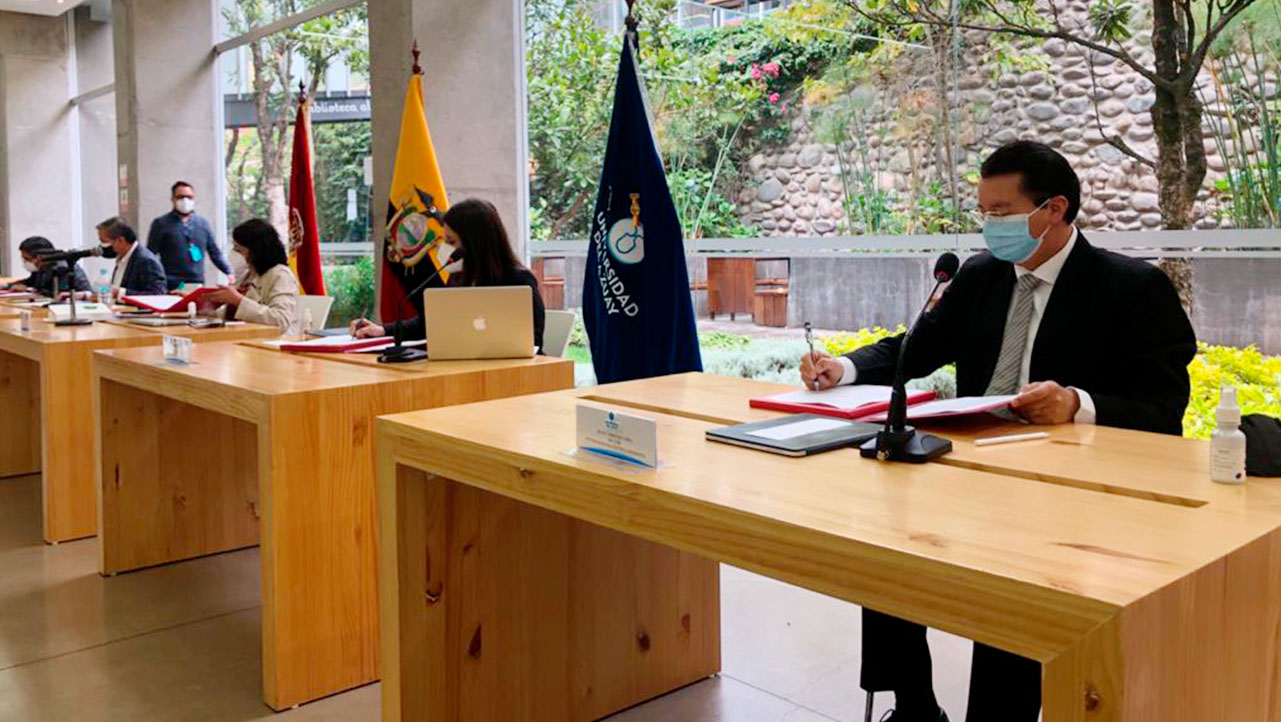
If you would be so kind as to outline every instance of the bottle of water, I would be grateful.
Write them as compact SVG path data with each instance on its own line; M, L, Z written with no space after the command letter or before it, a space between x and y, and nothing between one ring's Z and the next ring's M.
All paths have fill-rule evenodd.
M111 300L111 272L105 267L101 267L98 272L95 286L98 302L109 307Z

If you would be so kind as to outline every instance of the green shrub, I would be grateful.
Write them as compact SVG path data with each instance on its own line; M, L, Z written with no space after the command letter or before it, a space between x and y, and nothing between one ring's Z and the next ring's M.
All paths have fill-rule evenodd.
M327 292L334 300L326 327L333 328L344 326L350 321L371 311L374 298L374 270L373 257L363 255L354 262L325 267L324 274Z
M821 342L827 352L833 355L844 355L863 347L877 342L886 337L904 333L906 329L903 325L899 325L896 329L890 330L880 326L861 329L851 332L844 331L822 338Z
M1188 406L1184 416L1184 436L1192 438L1209 438L1216 425L1214 411L1219 401L1221 386L1230 385L1236 388L1238 403L1244 413L1262 413L1281 418L1281 356L1263 356L1254 345L1241 348L1212 345L1201 343L1197 355L1189 366L1192 388Z
M748 347L751 341L748 337L740 335L717 331L699 333L699 347L704 350L713 349L743 349Z

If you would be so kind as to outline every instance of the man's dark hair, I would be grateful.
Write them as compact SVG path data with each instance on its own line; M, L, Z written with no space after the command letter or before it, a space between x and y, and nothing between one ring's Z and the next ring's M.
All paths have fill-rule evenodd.
M1068 208L1063 219L1069 223L1074 222L1080 207L1080 181L1067 159L1049 146L1035 141L1021 140L1004 145L992 153L982 164L979 175L984 178L1001 175L1016 174L1020 175L1020 190L1038 205L1054 197L1063 196L1068 200Z
M42 254L54 251L56 247L47 238L39 236L33 236L27 238L20 243L19 248L20 252L30 256L38 256Z
M131 243L135 243L138 239L136 233L127 220L119 216L115 216L107 219L98 224L96 228L105 232L109 239L113 239L122 238Z
M247 260L260 277L276 265L288 265L288 258L284 246L276 229L269 222L256 218L244 222L234 229L232 235L235 242L249 251Z
M187 182L182 180L175 182L171 188L171 196L176 194L178 189L184 187L191 189L194 194L194 186Z

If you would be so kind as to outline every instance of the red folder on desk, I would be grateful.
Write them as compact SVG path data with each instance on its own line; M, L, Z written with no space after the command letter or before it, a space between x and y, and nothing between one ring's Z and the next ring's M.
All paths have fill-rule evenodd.
M848 385L822 391L801 390L752 399L749 403L751 407L795 413L809 413L855 420L885 411L889 408L892 391L891 386L863 385ZM931 401L936 397L935 391L920 391L908 390L908 405Z
M355 338L349 335L319 337L304 341L280 343L279 347L281 351L324 353L343 353L356 351L370 347L379 346L384 346L393 341L392 337L387 336L371 338Z
M199 307L213 305L206 301L202 303L201 297L218 290L212 287L201 287L184 296L179 296L174 294L162 295L147 295L123 296L120 300L125 303L142 308L161 313L176 311L186 311L188 304L194 302Z

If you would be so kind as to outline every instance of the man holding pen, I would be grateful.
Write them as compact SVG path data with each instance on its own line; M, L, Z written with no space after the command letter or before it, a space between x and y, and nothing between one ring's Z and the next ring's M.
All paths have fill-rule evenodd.
M1170 280L1152 264L1094 248L1073 224L1080 207L1080 182L1065 158L1041 142L1019 141L998 149L983 164L977 193L988 251L969 258L937 305L922 318L903 359L907 378L920 378L954 362L959 396L1017 395L1010 408L1034 424L1097 424L1179 435L1190 390L1187 366L1196 352L1194 333ZM895 691L896 708L889 722L946 722L933 692L930 655L923 626L864 609L864 688ZM1039 663L977 643L974 652L967 721L1036 722L1040 708L1041 672ZM851 383L890 384L903 338L897 335L839 358L811 350L800 364L805 387L824 389Z

